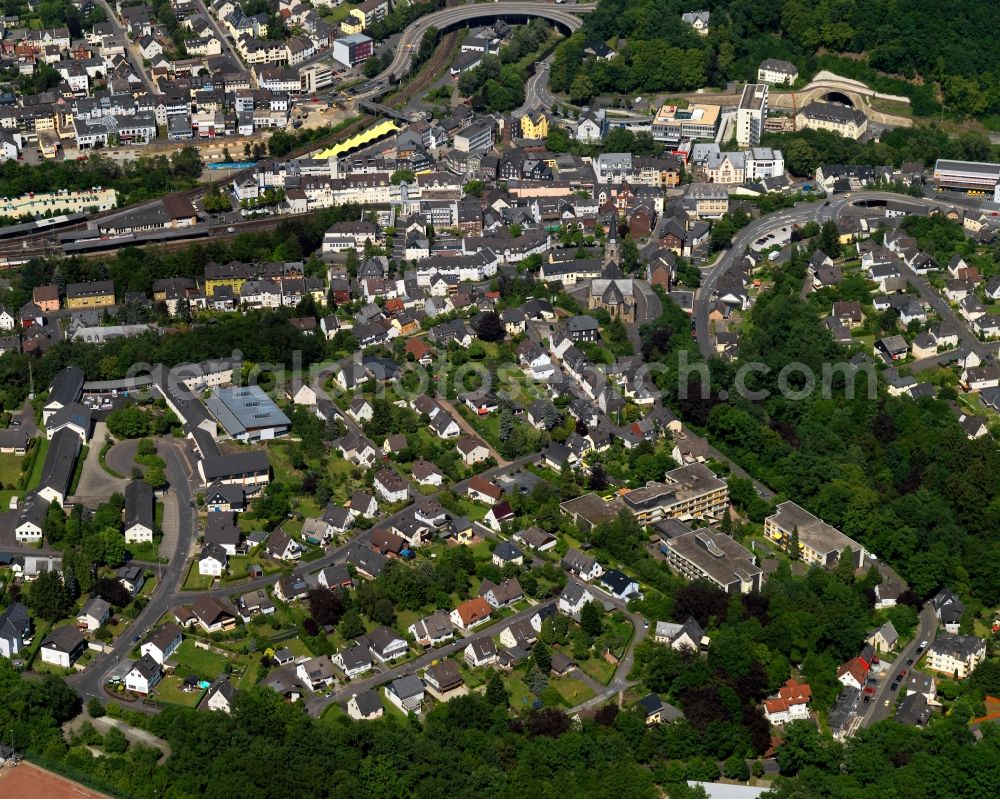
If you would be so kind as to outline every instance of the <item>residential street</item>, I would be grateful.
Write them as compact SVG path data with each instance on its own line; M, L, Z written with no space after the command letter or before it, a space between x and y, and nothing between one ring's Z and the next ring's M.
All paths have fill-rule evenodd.
M890 689L896 677L902 670L913 669L913 664L907 666L907 660L913 659L915 664L920 657L916 652L921 643L925 641L930 645L934 641L938 623L932 604L926 603L921 611L918 627L913 638L907 646L897 654L895 661L882 677L876 691L861 718L860 725L866 727L894 715L896 702L901 694ZM884 704L889 701L888 707ZM864 704L859 707L865 708Z
M141 636L148 632L161 616L170 609L174 590L183 582L188 564L187 558L191 551L196 534L195 513L190 507L193 497L188 480L187 460L182 452L190 443L164 438L159 440L159 450L166 462L166 475L171 487L164 502L174 503L179 527L173 551L161 550L169 561L147 605L122 635L115 639L108 652L98 657L83 671L68 677L66 681L85 697L97 696L106 701L110 697L101 689L109 673L132 648Z

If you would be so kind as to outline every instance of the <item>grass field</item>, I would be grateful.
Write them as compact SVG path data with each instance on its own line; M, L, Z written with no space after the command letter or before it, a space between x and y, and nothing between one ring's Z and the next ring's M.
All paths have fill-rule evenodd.
M24 461L24 456L17 456L8 452L7 454L0 454L0 484L14 488L18 487L20 483L21 468Z
M178 673L185 671L183 675L194 674L204 679L212 680L221 674L226 664L226 658L217 653L200 649L195 646L194 640L187 638L181 644L172 658L178 667Z
M322 15L324 19L333 25L338 26L340 22L346 19L352 9L356 7L355 5L344 3L337 7L332 8Z
M550 686L557 691L569 707L573 707L593 697L595 692L585 683L580 679L569 677L554 678L550 682Z
M200 591L207 590L212 584L214 578L208 575L200 575L198 569L198 562L194 561L191 565L183 585L183 590Z
M153 543L135 543L127 544L126 548L134 560L150 562L156 562L159 557L159 544L162 539L162 534L155 534Z
M594 679L601 683L606 685L611 679L616 667L601 657L596 657L585 660L578 664L581 670Z
M536 698L531 692L523 681L517 676L505 676L503 681L510 697L510 705L515 709L530 707Z

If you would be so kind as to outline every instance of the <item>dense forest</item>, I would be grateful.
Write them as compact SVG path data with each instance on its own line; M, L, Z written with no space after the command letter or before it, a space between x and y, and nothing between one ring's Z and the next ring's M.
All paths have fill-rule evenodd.
M932 84L938 82L946 112L979 116L1000 112L1000 54L992 41L1000 25L1000 6L990 0L818 0L718 0L696 6L711 11L710 35L702 39L681 21L681 14L692 10L691 4L678 0L601 0L597 10L586 16L583 29L560 47L550 75L553 89L570 93L580 102L599 92L625 93L686 90L755 78L758 64L766 58L784 58L797 64L804 78L823 68L876 82L880 90L910 96L919 115L930 115L942 110ZM610 62L583 62L583 43L592 39L611 42L621 54ZM849 60L832 54L850 54Z

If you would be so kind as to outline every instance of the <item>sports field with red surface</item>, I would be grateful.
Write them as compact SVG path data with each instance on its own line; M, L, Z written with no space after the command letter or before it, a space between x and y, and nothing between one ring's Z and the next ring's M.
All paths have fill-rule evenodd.
M0 796L4 799L109 799L107 795L94 791L79 784L29 763L22 762L15 766L0 769Z

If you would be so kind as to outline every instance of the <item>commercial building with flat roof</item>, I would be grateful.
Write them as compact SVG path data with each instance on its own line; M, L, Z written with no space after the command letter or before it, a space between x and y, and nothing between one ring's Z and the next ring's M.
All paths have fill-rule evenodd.
M206 400L206 406L226 431L235 439L245 442L267 440L288 434L290 427L290 421L269 396L258 386L218 388L213 395Z
M935 162L934 173L935 186L940 189L950 189L971 192L981 192L993 195L995 201L1000 201L1000 163L977 162L940 159Z
M721 113L721 106L698 103L691 105L687 108L680 108L675 105L664 105L659 109L652 122L652 135L654 140L675 143L679 142L683 139L714 139L718 132Z
M844 549L850 549L855 567L862 566L865 551L862 545L793 502L787 501L777 506L777 512L765 519L764 532L769 538L787 549L794 532L798 536L800 555L805 563L829 567L835 566Z
M241 485L248 494L254 493L267 485L270 479L270 470L266 452L256 450L252 451L203 458L198 464L198 471L204 485L207 486L216 481L226 485Z
M650 482L645 487L633 490L623 496L624 504L642 524L651 524L666 518L675 518L683 520L699 518L718 518L728 506L728 485L703 464L695 463L665 473L664 482Z

